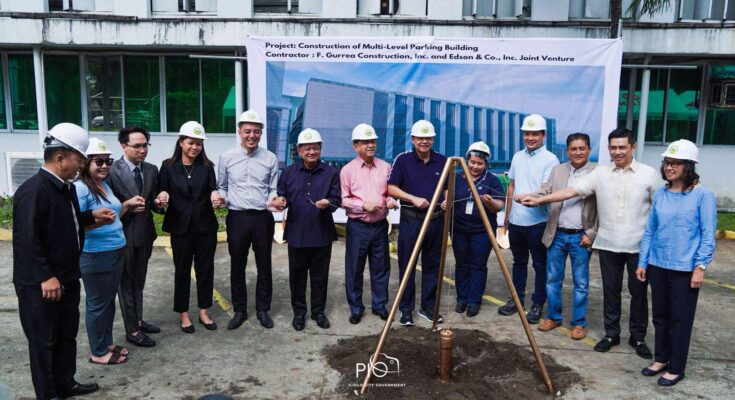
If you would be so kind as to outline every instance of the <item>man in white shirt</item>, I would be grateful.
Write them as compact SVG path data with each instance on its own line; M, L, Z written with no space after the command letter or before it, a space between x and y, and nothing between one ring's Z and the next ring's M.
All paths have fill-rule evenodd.
M631 295L629 326L630 335L629 343L640 357L649 359L653 357L645 341L648 323L647 282L639 282L635 277L640 242L648 220L654 193L661 184L659 173L651 167L637 162L633 159L636 135L628 129L617 128L608 135L608 147L612 163L604 167L599 167L589 174L575 181L571 186L542 197L520 196L515 200L527 206L535 206L568 199L578 196L583 198L596 194L599 223L598 234L592 248L598 249L603 285L605 337L594 347L597 352L606 352L620 343L621 292L624 269L628 269L628 289Z

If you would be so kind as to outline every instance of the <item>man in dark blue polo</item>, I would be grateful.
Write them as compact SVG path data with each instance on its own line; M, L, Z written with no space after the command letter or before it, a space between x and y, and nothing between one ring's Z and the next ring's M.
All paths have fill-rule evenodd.
M388 184L388 195L401 200L400 230L398 238L398 259L400 278L404 276L410 255L417 240L420 228L427 213L429 205L447 158L432 150L435 134L434 126L426 120L419 120L412 126L411 133L413 149L398 155L394 161ZM441 209L437 209L430 223L421 247L422 282L421 287L421 301L418 315L433 322L433 310L435 302L443 224ZM412 313L415 308L415 271L413 271L399 305L401 313L400 323L404 326L414 326ZM439 314L438 322L443 322L443 317ZM437 204L444 200L442 195Z
M289 209L284 236L288 243L289 269L289 279L291 294L291 303L294 314L292 325L297 332L304 329L307 309L306 296L307 277L311 279L311 319L316 321L317 326L327 330L331 325L325 314L328 278L332 244L337 238L332 213L340 207L341 199L339 173L336 169L320 160L322 141L319 133L313 129L307 128L300 133L297 140L297 147L300 158L284 170L279 179L277 189L278 197L271 201L270 207L279 210Z

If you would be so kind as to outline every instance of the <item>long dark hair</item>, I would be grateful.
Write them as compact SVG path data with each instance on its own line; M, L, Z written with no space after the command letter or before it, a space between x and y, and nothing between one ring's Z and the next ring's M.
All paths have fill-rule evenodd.
M182 141L190 137L180 135L175 145L175 148L172 157L164 161L163 163L168 166L172 165L178 162L182 159L182 150L180 145ZM194 159L194 164L201 163L207 166L212 166L213 164L206 155L203 142L202 143L202 150L198 156Z
M695 168L695 163L690 160L682 160L684 168L682 178L684 182L684 191L688 191L692 189L695 185L699 183L700 176L696 173ZM665 167L663 162L661 163L660 172L663 180L667 181L666 187L670 189L672 182L667 179L665 173Z
M93 155L85 159L84 167L80 174L80 179L87 187L99 206L101 203L100 198L104 199L105 202L109 202L105 193L101 188L97 181L89 174L88 169L90 164L95 157Z

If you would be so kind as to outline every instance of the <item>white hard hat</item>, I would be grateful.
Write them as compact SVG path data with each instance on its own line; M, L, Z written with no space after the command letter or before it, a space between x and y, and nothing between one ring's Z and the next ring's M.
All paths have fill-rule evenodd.
M44 148L62 147L77 151L84 156L89 145L89 137L87 132L80 126L70 123L59 123L49 130L47 138L44 141Z
M188 121L183 124L180 128L178 136L182 136L189 137L197 139L201 139L203 140L207 138L205 130L202 125L195 121Z
M537 114L532 114L525 117L522 124L521 131L546 131L546 120L541 116Z
M373 127L369 124L361 123L354 127L352 134L352 141L361 140L370 140L379 139Z
M414 123L411 129L411 136L420 137L435 137L436 135L434 126L429 121L423 120L419 120Z
M106 143L98 138L93 137L89 139L89 145L86 152L86 156L88 157L92 155L111 155L112 153Z
M477 141L479 142L475 142L470 145L467 151L466 156L469 156L471 152L478 152L485 153L486 157L490 157L491 154L490 149L487 144L481 141Z
M240 115L238 122L239 123L237 124L246 122L251 123L260 124L262 127L264 124L258 113L252 110L247 110Z
M307 144L314 143L323 143L320 134L315 129L307 128L299 133L297 141L297 145Z
M698 164L698 149L694 143L688 140L684 139L680 139L669 144L665 152L661 154L661 156L669 158L684 160L690 160Z

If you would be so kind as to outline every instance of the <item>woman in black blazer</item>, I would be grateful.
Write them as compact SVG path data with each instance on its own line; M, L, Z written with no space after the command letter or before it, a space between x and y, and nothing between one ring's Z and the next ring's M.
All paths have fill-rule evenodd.
M173 156L162 163L158 179L160 193L158 199L166 208L162 229L170 234L175 270L174 311L180 313L181 328L184 333L193 333L195 329L188 315L192 260L195 268L199 317L199 321L208 330L217 330L217 325L209 316L207 310L212 306L213 292L214 256L216 248L218 223L211 203L220 201L220 197L216 190L216 180L213 163L206 156L203 143L206 138L205 129L196 121L188 121L181 126Z

